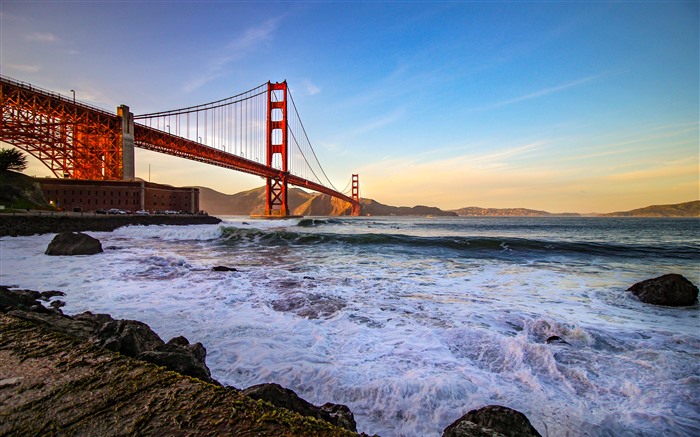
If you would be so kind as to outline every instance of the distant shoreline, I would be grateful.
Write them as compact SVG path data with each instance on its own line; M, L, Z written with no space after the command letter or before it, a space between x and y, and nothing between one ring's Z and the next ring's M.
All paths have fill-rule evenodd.
M216 217L205 215L151 215L147 216L125 215L103 215L91 213L77 213L37 212L0 214L0 237L7 236L28 236L40 234L67 232L83 232L87 231L100 232L110 232L120 227L131 225L179 225L218 224L222 220Z

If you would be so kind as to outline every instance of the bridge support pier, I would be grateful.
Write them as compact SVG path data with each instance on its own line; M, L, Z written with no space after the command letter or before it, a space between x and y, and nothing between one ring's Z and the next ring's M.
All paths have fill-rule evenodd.
M123 171L122 180L135 180L135 154L134 119L134 115L130 112L129 107L125 105L122 105L117 108L117 114L121 119L121 135L122 161L122 167Z
M288 150L287 85L286 81L279 83L268 82L267 99L267 133L266 148L267 154L266 165L281 170L279 178L267 178L266 187L266 196L265 215L273 217L286 217L290 216L287 192L288 183L287 178L288 174Z
M359 185L359 174L352 174L352 186L351 197L354 202L352 206L352 216L360 216L360 208Z

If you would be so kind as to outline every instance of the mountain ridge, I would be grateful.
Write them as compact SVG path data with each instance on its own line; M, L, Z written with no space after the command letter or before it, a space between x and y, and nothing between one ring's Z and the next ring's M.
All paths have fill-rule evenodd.
M605 214L600 214L600 216L611 217L700 217L700 200L686 202L675 204L653 205L628 211L616 212Z
M371 199L361 199L361 215L382 216L437 216L498 217L573 217L590 216L615 217L700 217L700 200L670 205L655 205L628 211L602 214L555 213L540 210L521 208L484 208L471 206L452 210L443 210L439 208L421 205L411 207L386 205ZM265 186L233 194L225 194L209 188L199 186L200 194L200 208L213 215L241 215L260 214L264 213L265 195ZM288 190L290 213L294 215L313 216L327 216L350 215L351 207L349 203L325 194L310 193L295 187Z

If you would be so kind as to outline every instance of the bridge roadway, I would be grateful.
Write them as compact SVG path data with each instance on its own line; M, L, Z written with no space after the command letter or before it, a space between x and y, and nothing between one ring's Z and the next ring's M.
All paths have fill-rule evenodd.
M288 184L308 189L335 197L352 204L353 198L320 184L289 173L285 175L283 171L209 146L156 129L135 123L134 128L134 145L140 148L231 169L262 177L282 180L286 176Z

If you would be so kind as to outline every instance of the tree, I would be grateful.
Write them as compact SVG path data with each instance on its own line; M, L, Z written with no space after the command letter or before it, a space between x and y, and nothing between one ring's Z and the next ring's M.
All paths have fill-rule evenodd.
M28 164L26 156L19 150L14 148L9 149L0 149L0 171L5 172L9 170L16 171L20 172L26 169Z

